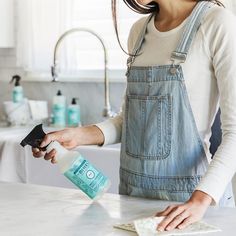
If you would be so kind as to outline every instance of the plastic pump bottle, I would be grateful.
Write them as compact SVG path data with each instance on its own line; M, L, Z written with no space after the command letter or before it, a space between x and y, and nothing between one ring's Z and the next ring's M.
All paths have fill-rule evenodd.
M12 99L14 103L19 103L23 101L24 97L23 92L23 88L20 84L21 77L18 75L14 75L12 78L11 82L10 83L14 82L15 80L14 88L12 92Z
M79 100L77 98L73 98L71 103L68 107L68 126L70 127L74 127L81 126L80 109L80 107L77 101Z
M111 184L110 180L102 173L98 170L89 162L81 156L81 154L76 151L69 151L60 145L57 141L53 141L47 146L42 150L49 152L54 149L57 151L56 158L61 172L72 182L78 187L93 200L97 200L107 191ZM21 143L22 146L28 145L39 148L41 142L46 134L44 132L42 128L42 124L35 127L27 136Z
M57 93L57 94L53 99L53 109L52 107L53 115L53 126L58 127L65 127L66 123L66 100L65 95L64 97L59 89Z

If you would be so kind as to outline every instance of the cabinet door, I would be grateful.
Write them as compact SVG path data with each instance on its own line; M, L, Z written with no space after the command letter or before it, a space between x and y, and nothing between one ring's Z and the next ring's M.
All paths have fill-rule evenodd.
M14 47L14 0L0 0L0 48L10 48Z

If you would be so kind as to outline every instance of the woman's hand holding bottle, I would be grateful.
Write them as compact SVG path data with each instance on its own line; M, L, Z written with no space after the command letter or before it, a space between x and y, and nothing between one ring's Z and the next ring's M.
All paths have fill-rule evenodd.
M53 141L57 141L64 147L68 149L72 149L78 146L83 145L100 145L105 142L104 141L104 137L100 129L96 126L87 126L83 127L69 128L63 130L52 132L47 134L42 142L40 146L42 148L46 146ZM46 160L51 160L52 164L56 163L56 152L57 151L53 150L48 153L45 152L37 148L33 148L32 150L34 158L39 158L44 156L45 161Z

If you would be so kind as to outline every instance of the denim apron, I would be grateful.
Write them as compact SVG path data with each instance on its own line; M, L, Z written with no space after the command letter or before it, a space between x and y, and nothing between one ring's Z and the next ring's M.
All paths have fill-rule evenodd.
M190 45L200 26L203 17L213 4L208 2L199 2L195 7L192 12L185 27L181 40L176 50L172 53L171 58L173 64L169 65L154 66L146 67L132 66L136 56L134 55L139 55L145 36L148 23L154 14L149 16L137 40L131 57L128 58L127 65L127 86L122 134L120 177L119 193L132 196L184 202L188 200L208 168L208 163L207 159L191 108L184 80L182 68L180 64L185 62ZM227 200L233 198L231 187L221 200L221 205L227 205Z

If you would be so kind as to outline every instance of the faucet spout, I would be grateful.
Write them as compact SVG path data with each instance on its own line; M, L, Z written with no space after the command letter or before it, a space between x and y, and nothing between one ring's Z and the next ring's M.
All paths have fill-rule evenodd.
M103 112L103 116L106 117L113 117L117 114L116 113L112 111L110 103L110 97L109 82L107 74L108 69L107 66L107 61L108 63L107 56L107 50L104 43L103 39L96 33L93 31L89 29L83 28L74 28L67 31L61 35L56 44L54 50L53 66L51 68L52 82L56 82L59 81L58 74L58 64L57 60L58 56L58 50L63 40L64 39L69 35L78 32L86 32L91 34L97 38L100 42L102 46L104 54L104 88L105 92L104 94L105 106Z

